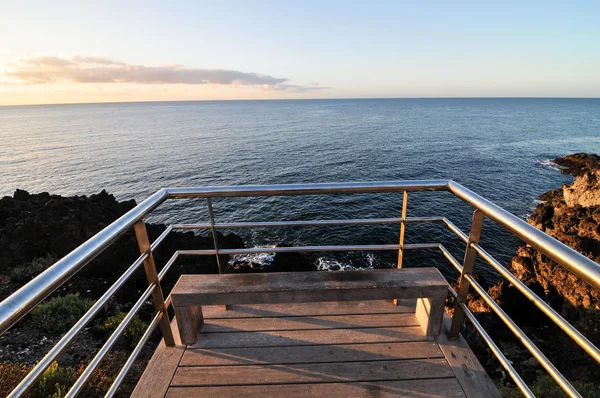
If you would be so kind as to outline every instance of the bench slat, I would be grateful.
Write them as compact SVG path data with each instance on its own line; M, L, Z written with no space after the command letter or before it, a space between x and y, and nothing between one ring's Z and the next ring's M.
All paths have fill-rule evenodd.
M205 275L182 275L172 292L174 306L214 305L225 304L248 304L331 301L370 300L396 298L440 297L447 294L447 283L436 268L410 268L408 269L391 269L331 272L305 272Z
M241 318L235 319L218 319L206 320L203 329L203 333L226 332L291 330L312 329L348 329L360 327L383 327L406 326L419 326L420 324L415 317L413 313L397 313L399 314L355 315L342 315L306 317Z

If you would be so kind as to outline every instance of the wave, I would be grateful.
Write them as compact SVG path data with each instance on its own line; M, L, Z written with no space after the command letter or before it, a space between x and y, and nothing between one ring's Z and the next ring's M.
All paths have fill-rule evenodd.
M558 171L562 171L563 167L557 164L552 160L551 159L547 159L545 160L537 160L536 163L542 166Z
M323 257L318 258L315 264L318 271L339 271L352 270L373 269L375 268L376 258L372 253L368 253L365 258L366 261L361 261L361 266L354 265L352 261L345 262L335 259L331 258Z
M228 265L232 267L237 264L243 264L243 263L256 265L260 269L271 266L274 261L276 253L259 253L255 254L248 254L232 255L228 263Z

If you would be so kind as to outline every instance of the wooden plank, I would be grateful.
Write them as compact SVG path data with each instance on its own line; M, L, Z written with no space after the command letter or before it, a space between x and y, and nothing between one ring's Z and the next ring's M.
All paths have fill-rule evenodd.
M202 333L198 341L191 347L196 348L256 347L309 345L316 344L336 344L382 342L422 341L433 339L425 335L420 327L410 327L370 328L342 329L310 330L284 331L247 332L219 333Z
M236 385L274 384L293 383L324 383L329 382L352 381L402 380L409 379L454 377L454 374L445 359L421 359L417 360L402 360L367 362L316 363L283 365L213 366L191 367L179 367L170 385L175 386L203 386Z
M217 349L187 349L179 366L210 366L233 365L272 364L305 363L367 361L398 359L431 358L444 358L443 354L435 342L431 341L421 342L381 343L331 345L278 347L225 348Z
M197 340L204 323L202 308L198 306L180 307L174 306L175 317L178 319L178 323L180 334L181 343L188 345L189 344L194 344Z
M425 268L389 269L331 272L282 272L278 273L182 275L171 293L174 306L212 305L225 304L248 304L361 300L374 300L396 298L446 297L448 284L436 268Z
M420 397L439 398L443 397L456 398L465 396L456 379L429 379L423 380L386 381L357 383L294 384L274 385L239 386L215 387L171 387L166 398L218 397L223 398L252 398L259 397L264 398L299 397L318 398L322 397L335 398L363 398Z
M226 319L214 319L207 321L202 329L204 333L247 331L290 330L319 329L344 329L362 327L382 327L405 326L419 326L419 323L413 314L400 313L398 314L355 315L300 317L256 318Z
M501 396L496 387L460 333L457 339L452 339L448 337L451 325L451 320L446 314L443 321L442 332L436 339L440 347L467 397L482 397L499 398Z
M164 397L167 390L180 361L184 353L186 347L182 344L180 339L176 319L171 322L175 346L166 346L164 339L162 339L149 362L148 363L131 396L135 398L155 398Z
M321 315L377 314L378 313L415 313L415 300L401 300L396 307L393 305L391 300L370 300L368 301L343 301L312 303L261 304L233 305L227 310L220 306L202 306L205 319L222 318L270 317L279 317Z

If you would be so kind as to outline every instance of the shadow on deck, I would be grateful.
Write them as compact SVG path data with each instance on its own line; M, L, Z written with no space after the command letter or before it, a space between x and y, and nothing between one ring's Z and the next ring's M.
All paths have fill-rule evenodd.
M293 304L237 305L226 311L222 306L204 307L205 325L196 344L186 346L180 343L175 322L173 326L178 344L174 347L167 347L161 342L133 393L133 397L279 397L287 395L301 397L395 397L402 396L425 397L499 397L498 391L462 337L453 341L446 337L450 319L445 319L441 334L435 338L426 336L415 316L415 300L403 300L396 306L386 301L332 302Z

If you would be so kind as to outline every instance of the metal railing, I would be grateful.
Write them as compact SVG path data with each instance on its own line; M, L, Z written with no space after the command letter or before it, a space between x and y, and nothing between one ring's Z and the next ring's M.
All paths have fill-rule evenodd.
M476 291L570 397L581 396L566 379L472 276L476 257L479 256L531 301L595 360L600 364L600 350L479 245L479 240L484 219L489 218L546 255L596 289L600 291L600 265L452 180L410 181L248 186L162 189L101 231L0 303L0 334L4 333L50 294L95 258L127 231L134 229L141 254L138 258L34 367L9 396L16 397L23 395L133 274L143 265L149 285L68 392L66 397L74 397L81 391L86 381L125 330L145 301L152 297L157 313L117 376L105 396L113 396L155 328L159 325L166 345L175 345L167 309L171 303L170 296L164 299L160 282L180 256L216 255L219 272L224 272L219 255L262 253L350 251L398 251L398 267L402 266L404 250L438 249L460 274L458 293L449 287L449 293L455 298L455 311L450 331L450 335L457 336L464 318L470 321L524 395L532 398L532 392L467 306L466 298L470 288ZM216 223L211 198L219 197L283 196L372 193L400 192L404 193L401 218L285 221ZM323 226L346 225L371 225L375 224L400 224L400 239L398 244L314 246L225 249L219 247L216 231L220 229ZM408 193L414 191L448 191L475 208L470 233L466 233L445 217L406 217ZM154 242L150 244L143 219L166 200L185 198L207 198L209 224L171 224ZM173 230L202 230L212 231L214 250L177 250L158 274L152 254ZM462 264L441 243L404 244L406 224L440 222L467 244Z

